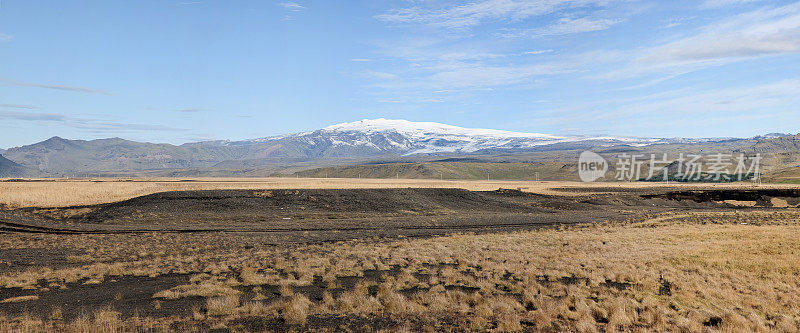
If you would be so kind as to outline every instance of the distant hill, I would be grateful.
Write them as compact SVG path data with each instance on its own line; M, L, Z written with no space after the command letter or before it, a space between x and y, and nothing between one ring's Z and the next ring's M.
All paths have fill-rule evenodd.
M0 154L0 178L20 178L24 177L28 178L33 177L40 177L44 176L44 173L34 169L28 168L13 162L4 157Z
M751 147L744 149L748 152L759 153L783 153L800 151L800 134L796 135L791 135L774 137L761 139Z
M558 163L552 162L530 163L496 163L474 162L416 162L414 163L395 163L371 164L318 168L296 172L293 176L313 178L393 178L416 179L483 180L505 180L509 179L520 180L579 180L577 174L577 163Z
M245 150L209 145L201 145L195 146L189 145L179 146L164 144L143 143L115 138L86 141L82 140L69 140L58 137L54 137L32 145L8 149L5 154L10 159L22 165L45 171L63 173L105 171L111 170L121 171L186 168L199 167L208 167L225 160L241 158L247 155Z

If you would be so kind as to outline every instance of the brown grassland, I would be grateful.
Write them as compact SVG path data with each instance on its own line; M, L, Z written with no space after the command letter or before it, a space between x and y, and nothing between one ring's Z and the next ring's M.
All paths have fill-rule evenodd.
M718 331L797 332L800 321L800 210L693 211L648 215L621 221L502 233L458 233L440 237L363 239L315 244L305 243L267 245L266 236L254 233L59 235L12 233L0 234L0 296L0 310L0 332L36 332L211 331L492 331L503 332L526 331L672 331L695 332ZM262 182L116 182L67 184L79 194L73 198L55 183L4 183L0 201L11 206L55 206L106 202L157 191L182 189L288 187L279 180L266 185ZM300 180L288 186L347 186L345 180ZM519 183L531 191L551 191L553 187L581 185ZM469 189L498 188L497 182L463 182ZM454 187L451 183L417 182L401 186ZM97 300L81 302L81 295L93 295ZM348 186L377 186L364 182Z

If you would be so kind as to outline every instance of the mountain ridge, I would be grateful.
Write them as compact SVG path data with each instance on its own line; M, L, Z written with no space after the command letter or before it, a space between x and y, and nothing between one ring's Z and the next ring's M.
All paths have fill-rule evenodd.
M70 140L56 136L34 144L6 149L4 154L9 160L22 166L49 173L62 174L108 171L122 172L163 170L220 168L238 170L303 162L374 158L397 159L410 156L455 156L485 154L514 154L535 152L604 149L615 147L642 147L658 145L693 145L744 139L718 138L647 138L600 136L593 137L514 132L500 130L467 128L431 122L416 122L378 118L338 124L311 131L239 141L221 140L196 142L177 145L162 143L139 142L118 138L87 140ZM766 134L759 142L785 138L777 134Z

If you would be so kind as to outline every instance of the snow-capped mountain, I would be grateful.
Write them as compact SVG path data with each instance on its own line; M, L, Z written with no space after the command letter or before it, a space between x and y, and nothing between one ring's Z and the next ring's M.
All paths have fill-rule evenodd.
M271 137L244 141L248 143L274 143L306 145L312 151L318 152L325 156L339 156L352 155L359 156L381 154L413 155L420 154L473 153L487 151L530 149L546 145L591 142L597 145L609 145L625 144L639 146L665 142L663 139L651 139L616 137L559 136L549 134L527 133L488 129L467 128L432 122L416 122L378 118L333 125L318 130L277 137ZM240 145L245 142L230 142L229 145Z
M380 118L378 119L366 119L354 122L337 124L322 129L323 131L332 132L360 132L367 133L390 132L396 132L407 136L416 138L433 135L443 135L483 137L508 138L523 138L562 139L562 137L547 134L529 133L524 133L498 130L466 128L433 122L413 122L406 120L396 120Z
M356 146L361 145L387 151L398 151L404 155L446 153L470 153L486 149L509 148L522 148L574 140L570 138L538 133L524 133L487 129L472 129L431 122L413 122L405 120L394 120L381 118L372 120L367 119L349 123L344 123L330 126L305 135L318 136L327 136L335 146Z

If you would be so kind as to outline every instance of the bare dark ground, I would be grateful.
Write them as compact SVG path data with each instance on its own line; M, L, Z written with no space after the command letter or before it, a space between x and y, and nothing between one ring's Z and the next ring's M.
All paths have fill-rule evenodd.
M189 191L160 193L109 204L56 208L0 209L0 233L44 234L67 238L95 234L99 235L169 233L222 233L236 236L247 249L247 235L258 236L259 246L317 243L357 239L408 237L426 237L465 232L503 232L534 229L569 224L635 220L654 213L712 210L774 209L771 204L773 197L792 205L800 204L800 190L717 190L713 189L686 191L669 188L626 191L611 188L603 194L580 193L568 196L551 196L508 190L477 192L455 189L271 190L267 191L237 190ZM204 298L191 297L174 300L154 300L153 294L187 282L191 274L169 274L152 277L120 276L108 278L99 284L70 283L64 288L42 285L32 290L13 288L0 289L0 300L21 296L37 295L39 300L15 303L0 303L0 313L15 315L27 313L45 317L58 307L66 319L111 306L125 317L136 315L151 317L190 316L193 309L202 307ZM0 249L0 274L40 267L59 268L80 266L66 259L83 253L68 249L55 251L32 247L24 249ZM356 329L367 322L372 327L393 327L396 323L384 318L315 318L309 318L309 327L324 327L332 329ZM277 319L260 319L236 323L244 330L284 330L289 328ZM358 280L397 274L397 267L392 270L365 272L365 277L342 278L335 294L351 289ZM296 290L314 300L320 299L323 287L316 284ZM279 286L262 285L268 300L280 297ZM754 208L745 208L729 204L725 200L754 201ZM251 287L242 287L245 302L255 295ZM626 288L630 286L607 280L607 288ZM576 281L552 281L567 284Z
M164 192L109 204L55 208L27 208L14 210L0 209L0 231L43 233L125 233L158 232L269 232L276 233L341 231L347 234L363 231L414 236L435 235L456 231L490 229L508 230L567 223L595 222L599 220L627 218L623 211L656 212L686 208L725 208L730 206L718 202L726 195L709 196L704 191L682 192L665 190L631 193L590 194L566 197L541 195L511 190L476 192L458 189L408 189L299 190L223 190ZM798 197L798 193L774 193L774 195ZM325 241L324 237L312 240L301 238L295 241ZM348 239L345 235L334 237L329 240ZM688 200L692 193L701 193L693 200ZM768 198L773 192L761 196Z
M177 315L190 315L193 307L199 307L203 297L191 297L174 300L153 299L152 295L159 291L187 283L189 279L189 275L173 274L167 274L154 277L121 276L108 278L101 284L84 284L86 280L75 283L66 284L66 289L55 288L42 290L46 286L41 286L35 290L28 290L17 288L0 289L0 299L6 299L14 297L34 295L38 296L39 300L16 303L0 303L0 312L8 314L16 314L27 313L43 318L50 316L56 308L60 309L65 320L73 320L79 316L85 314L90 315L93 311L106 307L119 311L126 317L137 315L144 317L163 317Z

